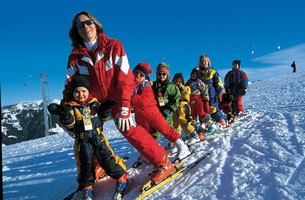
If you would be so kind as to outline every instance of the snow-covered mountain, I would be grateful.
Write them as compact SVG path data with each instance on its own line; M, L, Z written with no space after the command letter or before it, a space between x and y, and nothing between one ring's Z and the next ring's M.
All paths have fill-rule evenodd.
M174 181L152 195L147 199L186 199L190 200L197 199L251 199L255 200L272 199L288 200L305 199L305 92L305 71L299 72L257 82L250 85L244 100L247 114L229 128L222 132L217 140L209 143L201 143L198 148L204 148L212 154L183 176L179 177ZM64 133L60 133L46 137L3 147L3 185L4 199L8 200L19 199L50 199L55 200L62 199L77 188L75 161L73 157L73 139ZM130 166L138 154L115 128L113 122L109 121L105 126L105 131L116 154L130 157L126 164ZM129 170L129 176L133 181L131 188L125 199L133 199L141 186L136 184L149 179L148 174L152 167L147 167L139 170ZM94 199L110 199L115 188L115 181L110 178L95 184Z
M45 136L45 132L43 108L43 101L24 101L17 104L13 105L6 106L1 109L1 126L2 140L2 144L8 145L30 140L40 138ZM49 122L50 126L54 127L56 121L56 116L51 116ZM47 103L55 102L58 103L60 100L53 100ZM51 134L53 134L51 130Z

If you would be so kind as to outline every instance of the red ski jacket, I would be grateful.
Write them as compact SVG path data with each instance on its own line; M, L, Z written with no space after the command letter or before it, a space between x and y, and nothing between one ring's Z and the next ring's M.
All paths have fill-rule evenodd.
M88 79L91 89L90 93L97 98L99 102L103 102L108 99L118 100L119 106L125 106L129 107L131 95L134 90L134 77L130 68L127 56L121 42L115 39L109 38L103 33L98 33L98 47L94 55L95 59L94 60L85 46L73 49L69 57L66 73L66 81L65 88L63 91L63 101L65 102L70 100L71 94L69 84L74 76L80 74L84 76Z

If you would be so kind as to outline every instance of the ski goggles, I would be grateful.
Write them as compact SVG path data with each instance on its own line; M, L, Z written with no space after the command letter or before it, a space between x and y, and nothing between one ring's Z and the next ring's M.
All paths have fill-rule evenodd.
M84 23L85 24L88 26L93 24L95 22L92 20L87 20L83 22L80 22L76 23L76 27L79 28L79 29L84 27Z

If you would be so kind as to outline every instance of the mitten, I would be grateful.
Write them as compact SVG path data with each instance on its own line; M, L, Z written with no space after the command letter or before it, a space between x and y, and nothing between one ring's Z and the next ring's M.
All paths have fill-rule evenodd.
M91 114L89 115L94 115L98 113L98 108L99 110L100 103L96 102L94 102L90 103L89 107L90 105Z
M74 125L75 124L75 120L74 116L70 113L68 109L64 109L66 110L59 115L59 120L62 125L69 127Z
M63 112L65 111L65 107L61 105L54 103L52 103L48 105L47 108L50 114L59 115Z
M101 104L100 105L98 109L98 116L101 121L106 121L110 119L112 111L112 106L116 105L118 102L114 100L108 100L106 101Z

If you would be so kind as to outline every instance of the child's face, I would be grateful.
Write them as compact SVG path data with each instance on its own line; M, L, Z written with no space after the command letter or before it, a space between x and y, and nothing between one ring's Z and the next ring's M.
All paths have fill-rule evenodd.
M179 87L182 82L183 81L179 78L175 78L173 82L175 85Z
M194 79L198 78L197 77L197 73L192 73L192 74L191 78Z
M235 63L232 64L233 68L238 69L239 68L239 64Z
M163 82L167 80L168 76L169 75L165 72L158 72L157 77L161 82Z
M204 68L208 68L209 66L209 60L207 58L203 57L204 58L201 58L200 62L200 66Z
M88 99L89 93L88 89L84 87L77 87L73 92L73 96L75 100L82 102L86 101Z
M146 78L145 79L145 75L142 71L138 70L135 70L133 74L134 74L134 80L139 83L140 83L144 82Z

